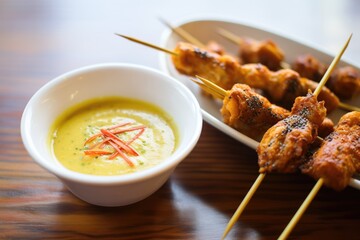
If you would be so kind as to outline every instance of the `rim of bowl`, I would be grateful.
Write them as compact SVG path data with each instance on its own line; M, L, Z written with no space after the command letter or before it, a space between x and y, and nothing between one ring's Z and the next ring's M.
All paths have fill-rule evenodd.
M72 70L52 79L40 88L30 99L26 105L22 115L20 128L22 141L27 151L34 161L43 168L61 179L64 179L81 183L85 183L95 185L116 185L120 183L128 183L145 180L154 176L175 168L192 150L195 146L200 136L202 128L202 117L199 104L196 98L190 90L186 86L170 76L156 69L145 66L135 64L123 63L102 63L83 67ZM134 173L122 175L106 176L102 176L79 173L65 168L57 168L56 165L49 161L36 150L31 139L29 130L26 127L26 123L29 119L29 112L36 99L46 92L60 83L67 80L72 76L84 72L92 70L108 68L112 68L115 67L143 71L162 76L170 84L176 85L177 89L185 94L186 98L190 99L190 103L193 105L195 112L195 127L189 142L188 142L181 152L176 150L174 153L159 164L150 168Z

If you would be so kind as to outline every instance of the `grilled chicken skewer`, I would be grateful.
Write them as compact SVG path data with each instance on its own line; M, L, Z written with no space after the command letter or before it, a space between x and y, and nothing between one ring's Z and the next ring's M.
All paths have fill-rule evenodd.
M241 65L232 57L228 55L221 55L204 50L187 43L179 43L174 51L168 50L146 42L127 36L116 34L132 41L163 51L172 55L173 62L176 68L180 73L192 76L199 75L211 80L219 86L227 90L231 88L235 83L241 83L248 84L250 87L262 89L270 98L273 102L282 106L291 106L295 98L300 95L306 95L308 89L315 90L317 83L304 78L300 78L298 74L292 70L286 69L276 72L272 72L264 66L260 64L251 64ZM339 105L339 100L328 88L323 88L318 99L325 100L326 107L329 113Z
M321 177L324 176L328 177L329 175L323 173L325 172L318 171L322 168L317 168L318 170L316 175L314 171L308 171L308 173L316 176L319 177L317 182L307 199L306 198L304 202L288 225L280 236L279 239L286 239L301 217L321 187L325 179ZM325 85L326 81L329 77L332 71L340 59L343 53L347 47L351 39L352 35L352 33L350 36L343 47L340 52L335 58L332 62L330 66L325 73L323 78L320 82L319 86L324 85ZM323 158L319 161L325 162L329 159ZM314 92L313 96L317 97L316 96L316 94L320 91L317 89L318 90ZM330 181L326 178L325 178L327 181L330 186ZM316 158L316 154L314 159L318 159L320 158ZM322 152L320 150L320 156ZM313 162L311 163L315 163L317 162ZM328 169L329 171L329 168L325 168ZM358 134L357 137L358 139Z
M283 52L275 43L270 40L262 41L257 41L253 39L249 38L241 38L224 29L219 29L219 34L227 38L240 45L241 49L239 53L240 58L239 61L244 60L245 63L260 63L266 66L271 70L278 70L282 68L290 68L289 64L283 62L284 58ZM206 46L200 41L188 32L182 28L173 26L168 22L161 18L159 20L166 26L185 40L190 43L208 51L217 53L220 55L226 54L225 53L224 49L218 44L214 41L210 41Z
M315 153L308 162L301 167L302 172L311 176L316 179L323 178L326 186L339 191L345 188L349 183L351 178L356 172L360 172L360 112L353 111L342 116L339 121L333 132L328 135L324 140L320 148Z
M218 33L228 39L240 45L240 59L237 60L241 63L260 63L272 70L278 70L281 68L288 69L292 66L284 61L284 56L283 52L275 43L270 40L263 41L259 41L249 38L241 38L230 32L224 29L219 29ZM344 99L349 99L360 92L360 72L349 66L347 67L343 67L335 70L333 75L329 79L328 84L331 90L337 95ZM317 82L320 81L326 70L326 67L316 59L310 55L298 56L292 68L299 73L301 77L313 80ZM224 50L220 45L213 41L209 42L205 47L199 40L183 29L179 27L175 28L169 23L162 19L160 20L173 31L190 43L206 49L210 52L214 52L220 55L226 54ZM339 103L339 107L349 111L359 111L359 108L340 102Z
M249 38L242 38L224 29L218 29L219 34L235 43L240 45L240 50L239 55L243 63L262 63L270 69L273 70L278 70L281 68L291 68L300 74L300 76L314 81L319 82L326 71L327 67L317 59L309 54L305 54L298 57L291 66L288 63L284 62L284 55L282 50L273 42L271 40L259 41ZM338 96L344 99L348 99L360 93L360 73L353 67L348 66L346 67L342 67L335 69L327 84L332 91Z
M222 100L223 104L220 111L223 118L224 123L244 134L256 139L263 135L269 128L279 121L284 119L290 115L290 111L271 103L268 99L257 93L247 85L243 84L235 84L231 90L224 90L210 81L202 77L196 76L198 80L192 79L191 80L196 83L206 92ZM319 135L324 137L333 131L333 122L327 117L321 124L319 128Z
M316 179L322 178L326 186L338 191L344 189L349 183L351 178L356 172L360 172L360 112L353 111L342 116L339 121L333 132L326 136L320 147L312 156L308 162L301 166L302 173L309 175Z
M308 89L315 90L317 83L299 76L296 72L289 69L285 69L274 72L270 71L266 66L259 64L250 64L240 65L236 59L228 55L220 55L198 48L191 44L179 42L174 51L176 55L171 56L175 67L180 73L191 76L198 75L211 80L217 85L227 90L231 88L235 83L241 83L246 84L253 88L257 88L263 90L273 102L285 107L290 107L297 96L306 95ZM336 108L339 104L339 100L328 88L323 88L318 99L325 100L327 110L330 112Z
M256 139L263 135L265 131L277 122L289 116L290 112L283 108L270 103L270 101L253 90L247 84L235 84L231 89L227 91L215 85L208 80L198 76L196 76L198 80L192 79L195 83L200 85L204 91L219 98L223 101L223 104L220 111L223 118L224 123L244 134L255 139Z
M351 112L342 117L335 131L325 138L321 148L316 152L309 162L300 167L304 173L310 175L317 179L321 176L323 178L326 185L334 189L340 190L348 185L351 177L356 172L360 172L360 112ZM197 76L198 80L191 79L207 92L214 95L220 99L224 99L223 107L221 111L227 109L232 117L224 116L224 121L231 126L227 121L249 111L253 105L251 98L255 97L264 98L260 95L258 97L254 91L251 95L246 95L237 99L235 104L229 104L229 100L225 99L234 99L244 91L249 92L253 91L248 86L241 84L234 85L232 89L228 91L222 89L205 79ZM270 107L276 109L277 105L268 105L262 98L261 102L264 102L267 107L263 108L264 112L257 112L262 109L254 110L254 113L249 115L246 119L252 119L257 116L266 115ZM244 205L251 199L250 195L254 193L256 188L252 188L246 199L241 203ZM288 111L281 108L275 111L279 111L285 115L289 115ZM266 175L262 173L256 181L261 182ZM243 106L239 107L238 102ZM243 98L243 102L238 100ZM258 119L254 121L259 123ZM319 187L318 183L315 189ZM253 186L257 186L256 182ZM238 113L242 111L244 113Z
M274 42L270 40L258 41L254 39L246 37L247 38L242 38L224 29L221 28L217 30L219 34L237 44L240 46L239 55L240 59L245 63L260 63L266 66L271 70L275 71L284 68L290 68L290 65L284 61L285 57L283 52Z
M301 168L302 172L309 175L319 180L280 236L279 239L286 239L312 200L323 184L331 188L339 191L345 188L349 183L351 178L356 172L360 172L360 112L354 111L342 116L334 131L324 139L320 148L314 153L309 162L305 163Z
M360 94L360 72L354 68L350 66L346 66L335 69L328 82L328 87L338 96L343 99L349 99L356 95ZM292 65L292 69L296 71L303 77L311 79L317 82L321 79L325 72L327 67L323 64L317 59L309 54L298 56Z
M253 184L251 195L252 196L264 178L266 173L275 171L288 173L296 171L303 162L305 154L310 146L315 140L317 136L317 132L320 125L325 118L326 114L326 109L323 101L318 102L317 97L323 87L330 76L331 72L339 61L350 41L352 35L350 35L342 49L334 59L325 74L323 78L313 93L309 92L307 96L303 97L298 97L295 101L290 116L280 121L270 128L264 135L257 149L259 168L259 176L255 186ZM240 204L240 205L224 231L223 237L224 239L246 206L246 204ZM320 188L323 180L318 180L317 188ZM296 223L289 227L288 233ZM249 200L247 195L245 198L248 203Z

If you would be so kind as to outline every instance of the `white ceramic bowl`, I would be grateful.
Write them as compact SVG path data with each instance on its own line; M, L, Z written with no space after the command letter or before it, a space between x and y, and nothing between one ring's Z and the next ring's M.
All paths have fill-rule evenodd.
M109 63L81 68L59 76L42 87L29 101L24 111L21 122L21 135L25 147L35 162L59 178L73 194L83 200L92 204L104 206L119 206L131 204L146 198L162 186L176 167L190 152L198 141L202 127L202 119L199 105L195 97L185 86L174 79L156 70L141 66L126 64L113 64ZM67 169L60 164L52 153L48 141L49 131L55 119L64 111L71 106L85 100L102 96L119 96L133 98L152 103L160 107L172 116L178 128L179 143L174 153L160 164L149 169L127 175L111 176L97 176L78 173Z

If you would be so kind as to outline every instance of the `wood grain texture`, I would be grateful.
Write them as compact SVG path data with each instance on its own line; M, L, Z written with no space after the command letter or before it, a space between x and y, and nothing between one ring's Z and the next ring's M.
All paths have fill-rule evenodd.
M211 239L220 239L225 226L240 202L258 175L257 157L255 151L230 138L206 123L199 141L192 153L180 164L167 183L153 195L138 203L126 207L107 208L90 205L73 196L59 180L34 163L24 148L20 136L20 121L22 112L28 100L40 87L51 79L67 71L86 65L102 62L131 62L154 67L158 66L157 52L122 41L113 35L114 31L134 35L155 43L159 42L161 32L166 28L157 21L158 12L168 9L169 20L173 20L190 12L194 13L203 6L199 3L189 2L183 6L170 5L161 1L156 1L156 9L147 1L126 1L127 10L120 1L109 1L105 4L83 1L39 1L0 1L0 145L1 149L0 162L0 239ZM267 176L229 235L227 239L276 239L316 182L301 174L286 175L272 174ZM360 191L350 187L339 193L323 187L290 236L291 239L358 239L358 227L360 223ZM355 4L354 8L344 8L337 17L333 11L323 17L343 19L338 22L354 28L359 27L357 13L360 5L350 1L343 1L344 5ZM232 1L224 9L235 16L235 7L245 6L245 0L242 5ZM215 14L220 6L214 0L213 7L205 6L204 10ZM359 39L355 32L353 49L359 48ZM308 28L308 24L298 26L299 32ZM281 22L280 18L270 20L275 24ZM313 28L323 29L321 24L314 24ZM303 4L311 8L312 0ZM323 32L329 38L333 33ZM249 9L257 9L249 3Z

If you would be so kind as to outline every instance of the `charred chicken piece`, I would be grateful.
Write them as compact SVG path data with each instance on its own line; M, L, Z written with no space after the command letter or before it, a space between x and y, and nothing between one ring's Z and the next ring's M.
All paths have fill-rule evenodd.
M188 43L179 42L176 47L174 51L179 55L175 56L172 56L172 58L174 65L179 72L186 75L193 76L198 75L211 80L214 83L225 90L229 90L238 80L240 78L238 69L242 66L237 62L235 58L227 55L223 55L223 56L213 52L206 51Z
M253 91L248 85L242 84L235 84L231 90L227 94L223 101L223 105L221 109L221 113L223 117L223 121L228 125L251 137L255 138L264 134L266 130L279 121L290 115L290 112L282 107L272 104L264 97Z
M326 137L321 146L315 153L309 161L301 167L303 173L307 174L316 179L323 178L325 185L338 191L343 189L348 185L351 178L355 172L360 172L360 112L354 112L350 112L341 117L338 124L330 135Z
M276 123L282 120L290 115L290 111L271 103L268 99L258 94L246 84L235 84L227 93L223 101L223 105L221 109L221 114L222 114L224 123L253 138L261 137L268 129ZM334 124L330 119L326 118L319 127L319 136L325 137L331 132L333 131Z
M290 116L279 122L270 128L264 135L257 149L257 151L259 158L258 162L260 167L259 171L260 173L273 172L278 172L287 173L296 171L303 162L305 154L310 146L316 139L319 127L325 118L326 114L326 109L323 101L318 102L316 97L310 93L306 96L297 98L292 109Z

